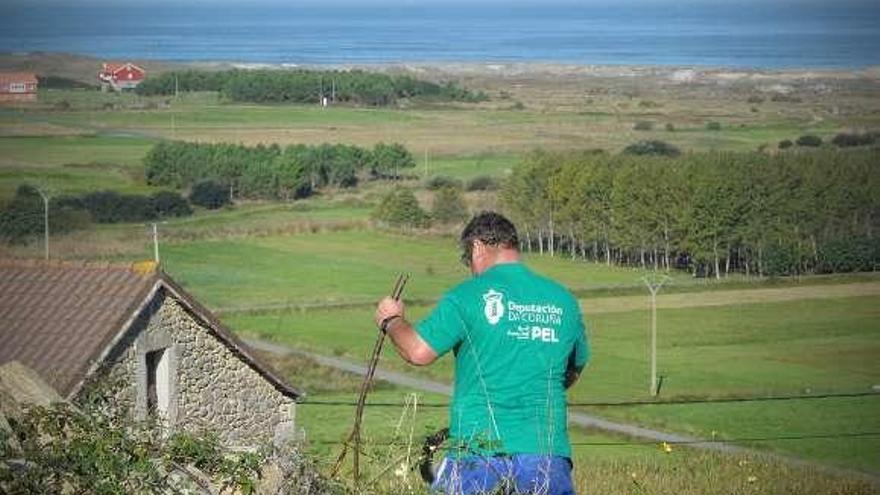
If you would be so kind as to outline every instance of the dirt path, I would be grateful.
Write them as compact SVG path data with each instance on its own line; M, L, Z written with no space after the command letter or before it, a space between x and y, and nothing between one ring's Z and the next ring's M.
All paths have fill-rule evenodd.
M859 283L828 285L817 285L794 287L711 291L689 293L661 294L657 296L657 308L666 309L780 302L813 299L827 299L866 296L880 297L880 281ZM646 296L623 296L581 299L581 304L585 314L634 311L650 309L650 297Z
M707 442L688 436L660 431L629 424L616 422L579 412L569 411L569 422L580 427L596 429L650 441L674 443L681 443L691 447L733 454L744 454L767 457L793 465L824 470L836 474L867 479L880 485L880 475L861 471L835 467L793 457L755 450L723 442ZM253 339L244 339L248 346L261 351L282 355L298 355L306 357L323 366L331 367L359 375L366 375L366 366L342 359L300 350L274 343ZM445 383L414 377L403 373L376 368L375 378L397 385L419 390L450 396L453 388ZM307 406L308 398L303 405Z

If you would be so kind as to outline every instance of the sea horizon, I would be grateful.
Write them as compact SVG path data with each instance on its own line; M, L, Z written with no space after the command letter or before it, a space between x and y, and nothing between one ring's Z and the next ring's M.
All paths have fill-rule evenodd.
M273 4L258 6L229 5L213 9L204 5L159 4L149 7L141 5L6 5L0 8L0 51L11 53L58 52L114 59L137 59L192 63L265 64L273 66L395 65L404 64L527 64L754 69L862 69L880 65L880 2L816 6L784 4L764 5L625 5L616 7L583 5L507 7L484 5L468 8L458 6L300 7Z

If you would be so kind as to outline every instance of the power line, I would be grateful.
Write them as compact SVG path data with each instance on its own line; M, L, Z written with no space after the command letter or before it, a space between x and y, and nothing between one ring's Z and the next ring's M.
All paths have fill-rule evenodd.
M595 446L599 447L610 446L640 446L664 444L673 445L683 445L735 443L760 442L792 441L826 439L868 439L880 437L880 431L865 431L863 432L846 432L765 436L721 438L700 439L673 441L646 440L594 442L570 442L571 447L586 446ZM399 446L401 441L382 441L368 442L372 446ZM308 443L319 445L337 445L343 442L326 440L312 441Z
M834 393L807 395L789 395L740 397L696 398L663 400L600 401L590 402L567 402L568 407L619 407L702 404L765 402L845 398L880 397L880 393L874 392L851 392L849 393ZM297 404L301 405L338 406L356 406L357 402L347 401L313 401L307 400ZM396 402L370 402L365 404L368 407L402 407L406 404ZM446 402L419 403L419 407L426 408L444 408L449 407L450 403Z

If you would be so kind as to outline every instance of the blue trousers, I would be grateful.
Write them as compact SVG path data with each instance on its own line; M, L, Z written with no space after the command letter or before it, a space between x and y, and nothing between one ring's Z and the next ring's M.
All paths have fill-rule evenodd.
M448 495L503 494L556 495L576 495L571 478L572 463L567 457L525 454L517 454L509 456L481 457L477 456L457 459L445 457L441 463L432 489Z

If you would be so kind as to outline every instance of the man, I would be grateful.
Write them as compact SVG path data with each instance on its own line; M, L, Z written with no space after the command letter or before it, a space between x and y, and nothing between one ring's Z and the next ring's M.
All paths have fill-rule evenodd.
M575 494L571 480L570 444L567 436L565 389L573 384L588 361L589 352L579 307L575 298L559 284L533 273L520 261L517 233L512 223L500 214L486 211L474 217L461 233L462 259L474 276L446 293L434 310L414 327L406 320L403 303L386 297L379 303L376 313L376 324L387 332L402 358L415 365L427 365L451 350L455 353L454 395L449 412L451 448L440 467L433 488L451 494L510 492L554 495Z

